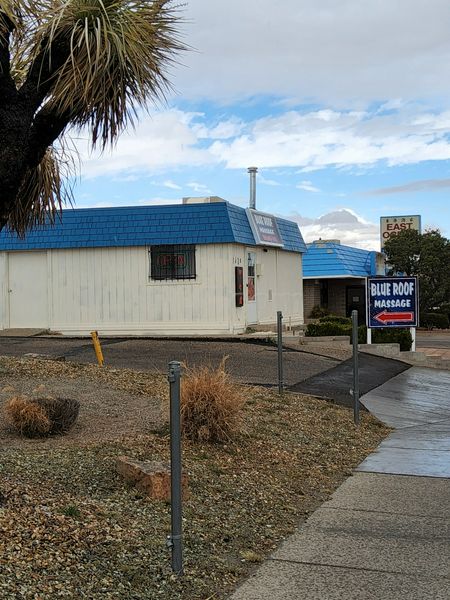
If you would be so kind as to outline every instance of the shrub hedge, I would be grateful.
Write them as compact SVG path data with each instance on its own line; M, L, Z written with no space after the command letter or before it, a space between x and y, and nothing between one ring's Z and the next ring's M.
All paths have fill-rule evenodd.
M412 337L409 329L401 329L397 328L387 329L372 329L372 343L399 343L401 351L407 351L411 349L412 343ZM318 322L309 324L305 332L306 336L314 337L323 336L349 336L351 341L352 327L350 323L346 324L332 321L320 321ZM358 343L365 343L367 338L367 329L365 325L358 326Z
M320 322L312 323L308 324L305 333L306 336L316 337L321 336L340 336L351 335L351 324L344 324L338 323L331 321L318 321Z
M325 308L320 307L319 305L315 305L311 310L309 317L309 318L313 318L315 319L323 317L329 315L329 310Z
M449 318L447 314L439 313L428 313L421 316L420 323L421 325L430 329L436 328L439 329L449 329Z
M409 329L394 328L390 329L372 329L372 343L399 343L401 351L410 351L412 344L412 337Z
M351 324L351 318L334 315L327 315L319 318L319 322L328 322L342 324L347 325Z

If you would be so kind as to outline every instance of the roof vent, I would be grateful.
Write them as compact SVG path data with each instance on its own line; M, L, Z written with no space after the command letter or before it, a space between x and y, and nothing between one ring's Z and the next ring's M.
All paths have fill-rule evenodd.
M196 204L209 203L220 202L224 202L226 201L222 198L217 196L212 196L208 197L183 197L182 199L182 203L185 204Z
M248 172L250 175L250 189L249 208L251 209L255 209L256 207L256 174L259 168L255 167L250 167L248 168Z
M326 244L331 243L340 245L341 244L340 240L336 239L323 239L319 238L318 240L314 240L313 243L314 244L318 244L318 245L322 244Z

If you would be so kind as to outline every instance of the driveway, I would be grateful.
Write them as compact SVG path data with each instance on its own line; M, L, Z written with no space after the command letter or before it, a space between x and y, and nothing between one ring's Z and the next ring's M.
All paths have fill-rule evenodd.
M230 373L239 381L252 384L277 385L277 352L275 347L265 344L249 342L174 340L103 338L101 342L106 365L118 368L128 368L143 371L167 371L168 361L179 360L190 365L207 364L218 365L224 356L228 356L227 367ZM90 339L77 339L42 337L21 338L17 337L2 337L0 341L0 355L21 356L30 353L44 354L56 357L63 356L68 360L84 363L96 363L95 355ZM288 386L333 368L339 361L329 358L286 349L284 353L284 380Z
M353 400L349 390L353 387L353 359L348 359L323 373L313 376L307 380L301 381L290 387L290 391L303 393L334 400L338 404L353 406ZM359 353L359 378L360 394L362 395L379 386L400 373L410 368L407 363L364 353Z

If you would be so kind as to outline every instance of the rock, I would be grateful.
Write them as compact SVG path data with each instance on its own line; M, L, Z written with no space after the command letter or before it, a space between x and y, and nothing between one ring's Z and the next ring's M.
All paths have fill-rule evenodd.
M170 492L171 488L170 475L170 465L160 461L139 461L133 460L125 456L119 456L116 462L116 471L125 478L125 480L135 485L138 490L150 498L157 500L170 501ZM187 499L188 495L188 480L187 475L182 474L182 495L183 499Z

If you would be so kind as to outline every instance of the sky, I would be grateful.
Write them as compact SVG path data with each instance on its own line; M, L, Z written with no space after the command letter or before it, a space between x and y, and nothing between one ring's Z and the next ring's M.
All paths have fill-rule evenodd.
M379 249L379 216L421 214L423 228L437 228L450 238L450 3L446 0L278 0L226 0L188 0L180 10L180 35L190 48L168 72L174 88L163 105L150 106L134 129L124 133L114 148L101 154L90 151L83 132L77 133L75 143L81 154L81 165L74 191L76 207L92 207L176 203L186 196L219 196L240 206L248 206L249 186L247 167L258 166L256 203L259 210L296 220L307 243L316 239L339 239L342 243L368 249Z

